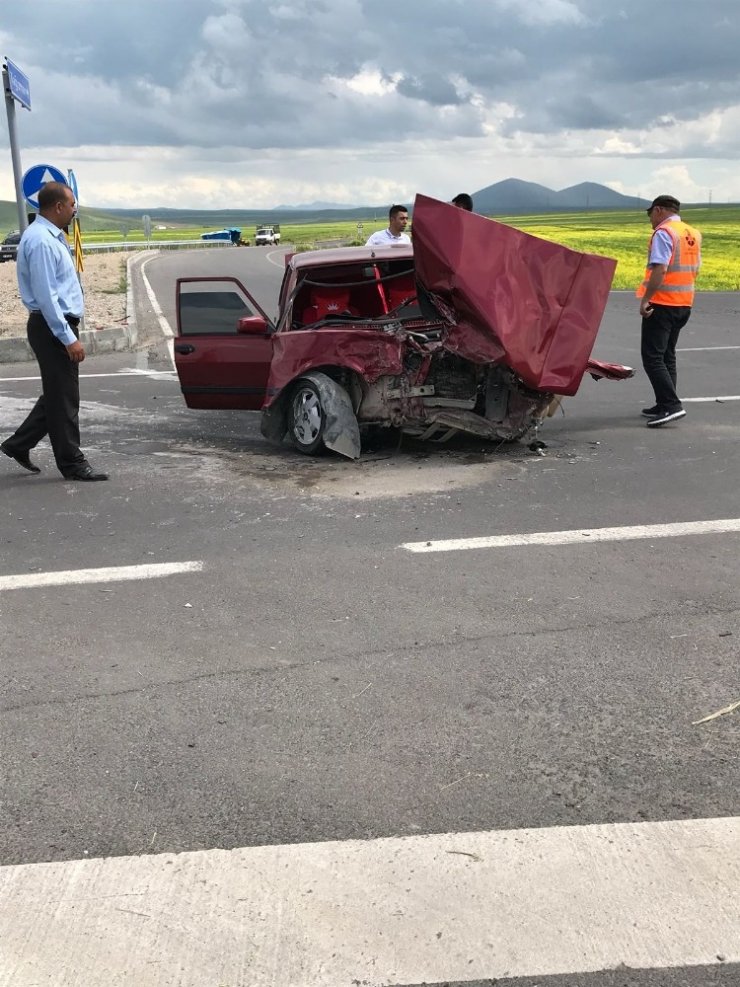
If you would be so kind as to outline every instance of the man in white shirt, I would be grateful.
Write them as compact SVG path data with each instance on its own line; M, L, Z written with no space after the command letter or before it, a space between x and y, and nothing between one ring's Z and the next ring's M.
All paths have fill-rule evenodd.
M390 246L411 243L410 237L404 232L409 220L407 207L395 204L390 207L389 214L389 224L388 228L373 233L365 243L370 246Z

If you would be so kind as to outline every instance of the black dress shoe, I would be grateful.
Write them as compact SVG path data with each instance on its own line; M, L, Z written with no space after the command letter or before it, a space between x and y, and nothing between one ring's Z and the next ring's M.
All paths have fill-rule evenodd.
M41 472L40 468L31 461L28 453L14 453L8 449L6 443L0 444L0 450L7 456L13 459L22 467L33 474L38 474Z
M105 481L109 479L108 474L94 471L90 464L86 464L65 475L65 479L70 480L91 482L98 481Z

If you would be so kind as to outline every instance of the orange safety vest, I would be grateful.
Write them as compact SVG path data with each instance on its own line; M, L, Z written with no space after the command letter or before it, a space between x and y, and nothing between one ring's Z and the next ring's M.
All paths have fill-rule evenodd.
M696 276L700 266L701 234L689 225L679 220L666 220L653 231L648 249L648 263L643 281L635 293L638 298L644 296L651 272L649 261L652 239L659 230L664 230L670 235L673 245L672 252L663 281L658 290L651 296L651 303L676 307L692 305L694 297L694 287Z

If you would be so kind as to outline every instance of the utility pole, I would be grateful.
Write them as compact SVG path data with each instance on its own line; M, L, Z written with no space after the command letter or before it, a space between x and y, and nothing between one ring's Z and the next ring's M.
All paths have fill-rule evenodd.
M31 107L30 98L30 88L27 77L7 58L2 68L2 77L8 122L9 138L18 212L19 228L21 234L27 228L28 224L22 187L22 175L16 119L15 100L30 111Z

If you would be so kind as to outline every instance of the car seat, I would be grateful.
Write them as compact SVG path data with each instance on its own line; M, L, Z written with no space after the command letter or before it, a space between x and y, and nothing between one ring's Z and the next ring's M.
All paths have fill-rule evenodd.
M350 305L350 287L328 287L322 288L313 287L310 297L310 304L303 310L302 321L305 326L330 317L349 314L356 316L357 312Z
M416 299L416 287L413 275L410 272L383 282L383 286L385 293L389 312L397 308L406 302Z

